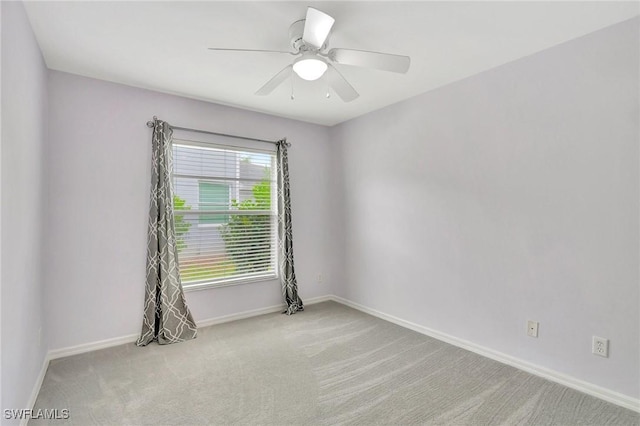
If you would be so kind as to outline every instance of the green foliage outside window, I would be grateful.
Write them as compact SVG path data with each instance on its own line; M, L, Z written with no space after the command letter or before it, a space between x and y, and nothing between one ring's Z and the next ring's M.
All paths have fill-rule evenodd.
M176 237L176 243L178 252L181 252L186 246L184 236L189 230L191 226L191 223L185 221L184 216L178 213L179 211L183 210L189 210L192 208L190 206L186 206L186 201L174 194L173 196L174 216L174 225Z
M268 252L271 248L270 215L256 214L231 214L227 224L221 227L221 234L226 246L227 252L231 257L239 270L243 270L247 272L258 272L267 271L270 265L264 263L264 258L260 259L260 254ZM271 182L266 178L255 184L252 189L252 198L240 202L235 199L231 201L231 209L241 211L254 211L258 210L267 211L271 210Z

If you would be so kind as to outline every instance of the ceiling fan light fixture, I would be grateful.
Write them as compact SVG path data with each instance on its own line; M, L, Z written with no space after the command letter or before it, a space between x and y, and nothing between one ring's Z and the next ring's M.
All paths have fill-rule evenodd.
M294 72L301 78L305 80L311 81L319 79L324 74L327 69L327 63L315 54L307 53L296 60L293 65Z

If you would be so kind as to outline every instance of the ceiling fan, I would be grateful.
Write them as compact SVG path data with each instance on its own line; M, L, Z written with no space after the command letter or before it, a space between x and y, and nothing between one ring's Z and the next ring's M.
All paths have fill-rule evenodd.
M324 75L329 85L343 101L350 102L360 95L332 64L340 64L371 68L399 73L407 73L410 63L410 57L406 56L375 52L340 48L333 48L327 51L327 41L335 19L329 15L312 7L308 7L305 19L298 20L290 26L289 33L292 51L245 49L221 48L209 48L209 50L275 53L289 54L297 57L292 64L286 66L258 90L255 94L262 96L268 95L294 73L304 80L317 80Z

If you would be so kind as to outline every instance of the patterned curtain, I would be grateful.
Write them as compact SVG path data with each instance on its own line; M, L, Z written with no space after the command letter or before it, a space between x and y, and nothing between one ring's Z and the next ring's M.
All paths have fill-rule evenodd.
M298 295L298 290L294 267L293 244L291 214L290 190L287 147L290 146L285 139L277 142L277 167L278 201L278 224L280 251L280 272L283 295L288 308L283 313L290 315L298 311L304 310L302 301Z
M168 124L153 117L151 195L148 232L147 267L144 313L141 335L137 342L137 346L144 346L156 339L160 345L174 343L195 338L197 332L195 323L185 301L178 268L176 238L174 230L174 221L171 174L172 170L172 130Z

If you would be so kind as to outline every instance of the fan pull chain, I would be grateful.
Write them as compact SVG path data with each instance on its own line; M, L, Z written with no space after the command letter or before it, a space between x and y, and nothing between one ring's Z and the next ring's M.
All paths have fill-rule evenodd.
M295 100L294 89L294 76L292 72L291 74L291 93L290 98L291 100Z
M331 96L330 92L330 88L328 84L327 85L326 93L326 97L328 100Z

